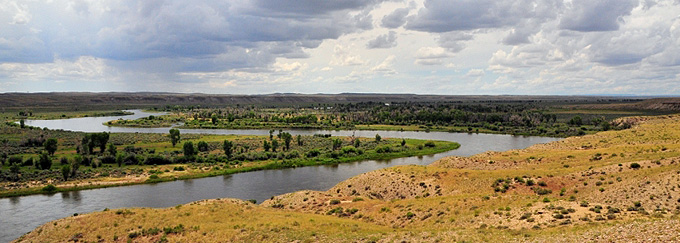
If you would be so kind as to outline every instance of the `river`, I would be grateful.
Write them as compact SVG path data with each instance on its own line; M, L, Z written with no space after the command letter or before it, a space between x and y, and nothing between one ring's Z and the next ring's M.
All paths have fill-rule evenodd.
M453 141L462 144L459 149L433 155L408 157L382 161L370 160L327 166L315 166L274 170L258 171L206 178L169 182L58 193L50 195L37 195L0 199L0 242L8 242L47 222L72 215L102 210L106 208L137 207L168 207L204 199L225 198L255 199L258 203L272 196L302 190L327 190L336 184L353 176L370 171L391 166L411 164L426 165L446 156L468 156L488 151L502 151L514 149L522 149L535 144L561 140L558 138L488 134L433 132L365 131L340 131L284 129L294 135L310 135L318 133L331 134L335 136L351 136L374 137L376 133L385 138L408 138ZM169 128L129 128L104 126L104 122L117 119L134 119L151 115L159 115L163 113L150 113L134 110L135 115L103 117L90 117L55 120L27 120L25 125L84 132L168 133ZM265 135L269 135L269 130L199 129L180 129L181 133Z

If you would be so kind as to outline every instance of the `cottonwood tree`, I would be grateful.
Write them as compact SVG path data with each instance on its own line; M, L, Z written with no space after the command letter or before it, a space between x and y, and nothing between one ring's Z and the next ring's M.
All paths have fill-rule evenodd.
M292 142L292 136L291 134L287 132L282 132L284 133L280 133L280 137L284 140L284 144L286 152L288 149L289 151L291 140Z
M46 170L50 169L52 165L52 161L50 158L48 153L46 152L42 152L39 157L39 160L37 164L36 162L37 167L39 167L38 169Z
M196 153L196 151L192 142L188 141L183 144L183 152L185 157L193 157Z
M43 144L43 145L45 149L48 153L50 155L54 155L58 147L58 143L56 139L54 138L48 138Z
M171 140L172 146L174 147L180 140L180 130L174 128L169 130L169 137Z
M223 149L225 153L225 154L229 159L232 157L234 144L233 143L233 142L228 140L224 140L223 145ZM267 141L265 141L265 145L267 145Z

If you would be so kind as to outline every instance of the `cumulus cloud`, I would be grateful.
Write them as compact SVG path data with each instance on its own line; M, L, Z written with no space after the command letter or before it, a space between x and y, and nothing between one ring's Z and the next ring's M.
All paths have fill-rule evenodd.
M379 64L370 69L372 70L370 71L379 72L393 74L397 73L393 66L396 57L397 56L391 55L384 60Z
M592 31L609 31L618 30L622 17L630 14L632 9L640 4L638 0L573 0L567 9L567 13L561 19L559 26L564 29L587 32Z
M439 47L422 47L416 52L415 57L416 59L414 63L421 65L440 65L444 64L445 59L453 57L446 49Z
M465 76L470 77L480 77L485 75L485 71L482 69L470 69L466 74Z
M391 13L383 17L382 21L381 22L383 27L388 28L397 28L402 26L406 21L406 16L409 14L410 10L409 8L398 8Z
M333 60L329 63L332 65L341 66L352 66L361 65L365 63L365 61L361 59L359 55L352 53L352 47L345 47L337 44L334 48Z
M465 42L473 39L474 35L469 33L463 32L448 32L446 33L442 33L439 35L438 44L442 47L446 49L451 52L458 52L462 50L466 47Z
M340 83L365 81L373 86L362 86L361 90L380 89L386 83L402 82L389 87L395 92L462 92L450 80L476 80L466 85L468 92L511 93L509 92L578 94L580 88L597 93L618 92L636 93L633 88L645 82L645 92L676 93L680 69L680 0L455 0L416 0L412 1L368 0L324 1L302 0L199 0L190 2L178 0L118 0L22 1L0 0L0 92L24 90L32 84L71 84L69 90L101 90L104 83L115 83L118 90L160 87L168 91L262 93L308 91L313 93L327 91L337 92L357 85L333 86L335 79ZM414 90L412 83L425 81L441 86L434 89ZM97 83L88 87L82 82Z
M526 18L550 16L551 12L537 12L544 9L557 7L555 1L529 0L464 0L452 2L447 0L426 0L423 7L418 11L417 15L409 17L405 28L414 30L439 33L443 32L478 29L495 28L514 25Z
M387 34L382 35L378 36L376 39L370 40L367 44L367 48L369 49L382 48L391 48L396 46L397 45L396 40L397 39L396 32L392 31L391 31Z
M141 1L128 0L120 1L86 2L82 1L68 2L27 3L27 8L34 12L34 20L27 24L30 19L29 15L19 8L4 10L18 17L9 22L24 25L6 32L3 37L15 43L28 40L33 44L31 50L22 49L21 52L34 52L47 53L41 56L72 58L85 55L117 60L133 60L159 58L208 58L242 48L257 50L248 54L262 56L261 52L270 51L271 57L307 57L303 52L304 48L314 48L326 39L334 39L344 34L372 28L372 18L368 11L353 13L354 10L367 9L380 1L334 1L321 3L304 1L255 1L251 2L202 0L189 2L176 0L160 1ZM51 61L48 57L32 61L21 55L2 55L6 61L26 62ZM67 11L56 15L72 17L55 20L60 22L60 27L55 27L50 17L63 9ZM31 29L43 30L43 33L30 33ZM21 47L9 48L18 54ZM221 68L230 69L230 65L222 65ZM279 49L270 49L275 45ZM272 45L271 42L281 43Z

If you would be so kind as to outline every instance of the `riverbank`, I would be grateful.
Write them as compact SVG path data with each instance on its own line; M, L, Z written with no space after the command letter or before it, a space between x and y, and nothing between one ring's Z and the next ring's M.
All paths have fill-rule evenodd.
M460 144L454 142L407 139L385 139L381 141L373 141L363 138L352 138L363 142L349 146L351 138L343 137L326 138L309 136L300 136L300 142L309 146L294 144L288 152L270 153L256 147L268 138L261 136L195 136L186 142L205 143L206 151L201 153L191 163L172 163L156 165L150 163L165 163L175 160L188 160L177 154L178 150L171 147L169 141L157 141L163 137L155 135L156 139L136 144L131 150L130 145L119 145L120 150L125 150L150 153L146 155L146 159L138 158L145 155L136 155L132 159L144 165L120 166L101 164L107 155L103 154L99 157L94 157L92 168L81 168L79 174L86 179L63 180L58 169L47 171L37 171L32 168L22 168L27 173L39 173L39 180L26 180L22 183L10 182L0 182L0 198L92 189L201 178L261 170L266 170L319 165L329 165L366 160L384 160L405 157L435 154L459 148ZM233 142L235 147L240 147L243 151L234 153L234 160L219 155L219 143L228 140ZM72 148L66 148L56 153L69 160L78 156ZM132 141L134 134L111 134L118 141L123 140ZM340 143L336 148L329 148L331 139ZM249 161L249 157L263 157L267 159ZM99 165L95 164L94 158L100 160ZM246 148L252 152L244 152L243 148ZM128 159L130 156L119 156ZM67 166L63 164L57 167Z

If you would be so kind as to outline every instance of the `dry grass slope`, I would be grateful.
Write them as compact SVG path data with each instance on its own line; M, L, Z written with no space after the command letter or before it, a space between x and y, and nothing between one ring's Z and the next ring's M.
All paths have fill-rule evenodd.
M22 241L65 241L77 236L82 240L95 241L99 235L108 242L116 234L118 241L127 241L129 234L149 228L174 226L182 222L186 230L180 233L159 234L132 239L136 241L155 241L165 236L170 242L181 241L259 240L272 241L448 241L511 241L534 242L622 241L659 242L680 241L680 115L634 118L634 127L628 130L604 132L518 150L485 153L467 158L452 157L443 159L428 166L399 166L366 173L342 182L325 192L303 191L277 196L256 206L236 200L219 200L166 209L131 209L129 215L109 211L68 218L44 225L24 237Z

